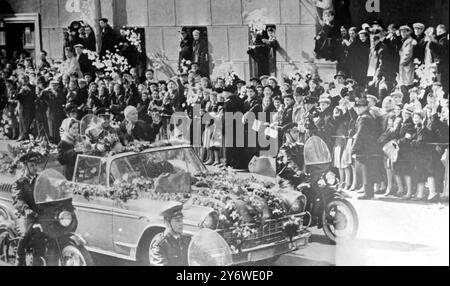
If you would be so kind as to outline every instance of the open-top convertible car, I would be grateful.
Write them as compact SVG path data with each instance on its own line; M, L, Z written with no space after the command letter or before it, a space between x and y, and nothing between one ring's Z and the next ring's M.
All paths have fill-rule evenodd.
M72 191L79 223L77 231L88 243L87 247L89 251L132 261L137 261L144 265L149 265L149 246L156 235L164 231L164 223L160 214L175 201L184 203L185 233L193 236L202 229L209 228L220 234L230 246L233 254L233 264L276 260L280 255L306 246L311 234L303 224L305 213L305 198L297 192L277 189L272 185L252 178L241 179L230 172L210 174L190 146L167 144L147 149L103 156L78 155L73 180L67 183L67 187ZM5 172L0 175L0 227L13 227L16 218L12 203L11 187L16 177ZM47 167L57 169L61 168L51 154Z

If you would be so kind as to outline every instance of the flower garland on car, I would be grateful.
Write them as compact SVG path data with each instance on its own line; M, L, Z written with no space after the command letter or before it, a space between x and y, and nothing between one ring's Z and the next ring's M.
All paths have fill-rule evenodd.
M4 154L2 158L0 158L0 172L8 172L14 174L19 167L19 161L20 157L27 153L36 152L41 154L44 156L48 156L51 154L57 154L57 145L51 144L44 140L40 141L30 135L29 140L21 141L18 145L14 146L8 145L8 154Z

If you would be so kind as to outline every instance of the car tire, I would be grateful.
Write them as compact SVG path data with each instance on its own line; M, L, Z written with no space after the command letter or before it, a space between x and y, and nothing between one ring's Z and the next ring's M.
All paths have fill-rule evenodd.
M139 266L152 266L150 263L150 247L158 235L159 234L163 233L165 231L162 229L157 229L155 230L149 231L145 233L139 245L137 253L137 262Z

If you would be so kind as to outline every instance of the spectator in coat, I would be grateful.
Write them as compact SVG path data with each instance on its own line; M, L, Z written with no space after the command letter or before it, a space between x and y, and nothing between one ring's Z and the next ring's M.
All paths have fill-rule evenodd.
M72 119L64 122L63 126L61 126L63 133L61 140L58 145L58 156L57 158L59 162L63 167L63 173L67 180L72 180L73 178L74 169L76 162L77 156L83 153L76 149L78 148L76 146L81 140L80 135L80 125L78 121Z
M357 166L362 169L362 176L364 195L358 198L361 200L369 200L374 198L374 183L378 181L376 177L377 170L376 170L371 162L374 156L379 156L379 146L377 140L378 138L374 132L376 129L376 123L370 114L369 109L369 104L366 98L361 98L356 102L355 107L356 111L358 114L358 118L356 122L356 133L352 148L352 153L355 157Z
M412 171L414 167L414 155L411 148L410 143L412 137L415 132L414 124L412 120L412 115L414 111L413 107L406 104L401 113L402 121L399 133L397 135L398 146L399 146L398 158L394 165L395 178L398 188L396 196L401 197L405 196L408 197L412 197ZM406 184L406 190L404 189Z
M78 61L80 68L81 71L83 75L87 73L92 73L94 72L92 63L89 59L87 54L84 53L85 48L83 44L79 44L75 46L74 45L76 57Z
M21 81L21 85L19 91L17 95L17 99L19 103L19 126L20 132L19 141L27 139L30 129L32 123L34 119L34 112L35 110L34 105L36 98L36 87L30 84L30 80L27 75L23 75Z
M194 30L193 34L192 53L192 59L193 63L197 63L199 68L199 74L202 76L209 76L209 63L208 48L208 44L206 40L201 38L200 37L200 31L198 30Z
M447 28L443 25L439 25L436 29L437 37L433 38L430 44L430 48L435 56L435 62L437 62L438 68L438 72L440 76L440 80L448 97L449 89L449 46L448 33Z
M226 86L223 92L225 99L223 110L225 115L223 119L223 136L225 143L225 149L224 147L225 155L225 165L237 169L247 169L248 165L246 166L242 159L243 157L243 146L239 146L237 138L243 139L242 138L238 131L243 129L237 127L242 123L235 120L233 120L232 128L230 127L227 128L226 122L227 117L240 113L244 114L244 103L236 94L236 90L234 86Z
M74 73L78 75L78 78L82 78L83 74L81 70L80 65L76 56L75 57L75 52L72 48L68 47L65 48L65 53L66 59L63 64L61 69L64 77L68 77Z
M417 43L411 36L412 30L409 26L405 25L400 28L402 40L402 44L401 48L399 52L400 58L399 74L398 81L398 86L400 86L403 94L403 103L409 103L409 89L413 87L415 74L414 59L414 49Z
M115 35L113 30L111 26L108 23L108 19L104 18L103 18L99 20L99 24L101 29L101 48L99 54L100 58L106 55L107 51L112 52L110 53L114 52L114 47L116 43Z
M87 26L85 28L85 36L83 39L83 44L86 49L90 51L96 52L97 50L96 45L97 47L95 34L92 28L93 27Z
M425 31L425 25L421 23L415 23L414 25L413 23L414 34L413 38L416 40L417 44L414 48L414 52L413 58L419 60L421 64L423 64L425 59L425 49L427 44L424 31Z
M60 139L60 128L61 124L65 117L64 107L66 103L66 97L63 92L60 88L60 82L56 80L50 81L50 87L44 91L45 93L44 97L48 98L48 106L47 115L49 130L49 136L51 141L57 143Z
M359 31L359 40L355 48L355 66L353 70L353 79L355 79L360 87L365 87L367 82L367 73L369 61L370 45L369 34L366 30Z
M187 27L183 27L180 32L181 39L180 43L179 54L179 60L178 64L179 68L179 71L183 71L183 66L184 66L189 69L190 67L188 63L189 62L193 63L192 62L193 52L193 43L192 38L190 38Z

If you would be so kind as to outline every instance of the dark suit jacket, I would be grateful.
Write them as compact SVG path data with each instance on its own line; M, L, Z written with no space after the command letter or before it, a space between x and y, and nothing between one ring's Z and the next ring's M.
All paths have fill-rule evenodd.
M377 129L377 123L368 111L359 116L356 122L356 137L352 147L352 154L353 154L359 157L369 157L380 153L380 146L378 142Z
M130 142L137 140L141 141L154 142L158 134L161 127L161 123L159 124L149 124L142 120L139 120L135 125L130 135L127 131L126 125L128 124L126 120L120 124L119 129L119 136L122 142L122 144L126 145Z
M71 143L64 140L63 140L59 143L58 148L58 156L57 158L59 162L63 167L63 173L67 180L72 180L77 157L78 153L74 150L75 146Z

